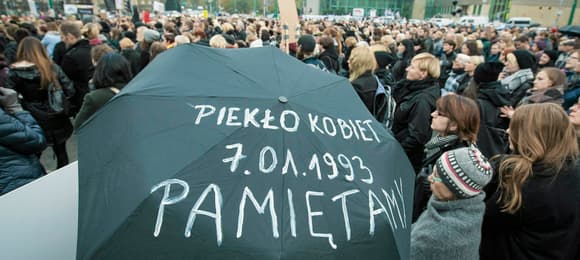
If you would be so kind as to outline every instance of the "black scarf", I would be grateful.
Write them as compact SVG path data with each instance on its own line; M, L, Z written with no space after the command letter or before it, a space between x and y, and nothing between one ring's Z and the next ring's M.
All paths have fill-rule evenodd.
M441 136L437 135L432 138L425 146L425 158L422 165L426 166L434 161L439 157L441 152L448 150L447 148L454 145L458 142L459 138L457 135L453 135Z

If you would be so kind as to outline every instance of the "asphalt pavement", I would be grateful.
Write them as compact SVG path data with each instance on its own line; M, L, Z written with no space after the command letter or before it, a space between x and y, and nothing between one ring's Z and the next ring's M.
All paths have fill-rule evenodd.
M45 168L47 172L55 171L57 164L56 158L53 151L51 147L47 147L43 152L41 156L41 163ZM67 141L67 153L69 157L69 164L77 160L77 139L74 133Z

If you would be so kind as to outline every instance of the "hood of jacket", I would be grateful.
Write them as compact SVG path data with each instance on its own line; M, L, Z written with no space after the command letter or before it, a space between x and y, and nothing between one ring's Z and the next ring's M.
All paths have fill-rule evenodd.
M25 65L18 65L14 66L14 65L10 67L10 73L17 76L17 77L28 80L32 80L35 79L40 78L40 72L35 64L27 64Z
M499 81L492 82L488 82L479 84L478 98L490 101L494 106L499 107L510 105L510 95L508 91L503 87Z

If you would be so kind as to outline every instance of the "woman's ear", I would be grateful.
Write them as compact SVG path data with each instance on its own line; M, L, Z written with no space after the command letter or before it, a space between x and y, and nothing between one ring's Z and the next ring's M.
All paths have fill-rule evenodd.
M449 131L452 132L456 132L458 128L458 126L456 122L450 121L448 127Z

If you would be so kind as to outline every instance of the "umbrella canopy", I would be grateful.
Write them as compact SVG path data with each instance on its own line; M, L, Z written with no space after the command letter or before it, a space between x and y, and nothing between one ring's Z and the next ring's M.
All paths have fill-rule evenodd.
M580 36L580 25L567 25L559 28L559 31L563 34L571 36L578 37Z
M79 226L77 259L265 259L330 258L407 259L409 254L410 223L414 175L410 164L399 144L370 114L347 80L313 68L273 48L260 48L229 50L187 45L168 50L156 59L79 130Z

